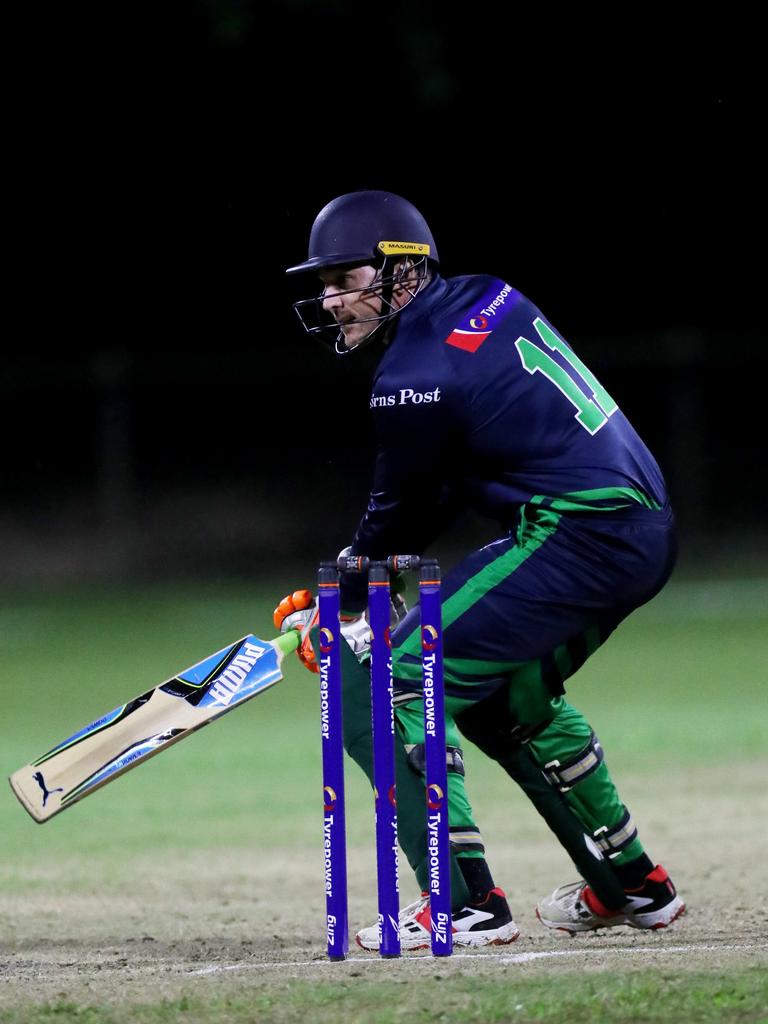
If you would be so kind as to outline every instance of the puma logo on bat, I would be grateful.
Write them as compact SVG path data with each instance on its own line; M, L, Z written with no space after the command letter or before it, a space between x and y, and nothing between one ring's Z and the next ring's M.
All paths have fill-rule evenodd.
M49 790L46 785L42 772L38 771L33 776L34 780L39 784L43 792L43 807L45 807L48 798L52 793L59 792L63 792L63 788L59 787L52 790Z

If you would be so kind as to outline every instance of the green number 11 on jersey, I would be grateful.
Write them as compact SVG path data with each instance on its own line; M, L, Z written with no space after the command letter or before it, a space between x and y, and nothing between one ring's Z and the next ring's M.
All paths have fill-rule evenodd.
M520 336L515 343L523 365L528 373L541 372L578 409L574 419L593 436L603 426L618 407L616 403L587 367L567 345L541 318L537 317L532 324L543 343L560 354L570 367L570 373L550 355L524 336ZM580 384L592 394L585 393Z

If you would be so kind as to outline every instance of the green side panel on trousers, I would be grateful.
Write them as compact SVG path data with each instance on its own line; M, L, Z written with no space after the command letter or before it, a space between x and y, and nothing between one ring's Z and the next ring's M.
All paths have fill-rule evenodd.
M509 549L470 577L457 591L442 603L442 623L444 631L471 607L485 597L487 593L506 579L555 532L561 515L548 509L536 508L533 518L526 518L524 508L521 514L517 545ZM416 657L420 652L420 630L417 626L393 652L393 672L396 679L409 677L400 675L403 668L399 661L399 655L406 654Z
M443 663L444 681L460 687L465 687L470 691L475 681L482 681L483 677L494 677L504 674L509 674L525 663L513 662L497 662L483 661L463 658L461 659L445 658ZM396 679L400 682L406 681L417 684L417 689L421 690L422 672L421 664L417 662L405 662L401 660L397 662L397 670Z
M637 504L649 509L659 510L661 506L640 489L626 487L609 487L570 492L557 496L535 495L530 500L530 504L539 504L560 511L611 512Z
M564 703L563 696L553 696L542 680L541 662L536 660L519 664L509 673L508 702L511 714L517 723L524 726L534 726L556 717ZM455 719L464 711L477 703L472 697L472 686L467 684L466 689L467 697L446 696L446 712ZM567 652L563 646L567 658Z

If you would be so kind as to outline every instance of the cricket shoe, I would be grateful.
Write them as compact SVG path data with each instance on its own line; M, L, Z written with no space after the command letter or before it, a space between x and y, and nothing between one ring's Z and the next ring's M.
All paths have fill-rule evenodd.
M498 945L513 943L521 934L514 922L503 890L495 887L482 902L465 906L452 916L452 934L454 946L469 946ZM401 950L415 950L429 948L431 944L431 919L429 893L422 893L420 898L401 910L398 919ZM365 949L378 951L379 947L379 930L377 924L360 930L356 935L356 943Z
M549 896L541 900L536 909L537 918L547 927L573 933L623 925L641 929L660 929L669 925L685 912L685 907L665 869L658 864L646 877L641 887L625 891L627 902L621 910L610 910L603 905L588 885L582 880L559 887Z

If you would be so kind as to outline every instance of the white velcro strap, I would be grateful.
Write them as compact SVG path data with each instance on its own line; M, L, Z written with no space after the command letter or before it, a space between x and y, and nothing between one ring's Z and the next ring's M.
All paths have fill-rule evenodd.
M544 773L550 783L563 794L587 777L599 767L604 758L603 750L596 736L592 732L589 745L571 760L564 763L556 759L545 764Z
M630 844L637 836L637 829L629 811L625 807L625 812L619 824L610 830L605 825L594 832L594 838L600 850L610 858L614 857Z

